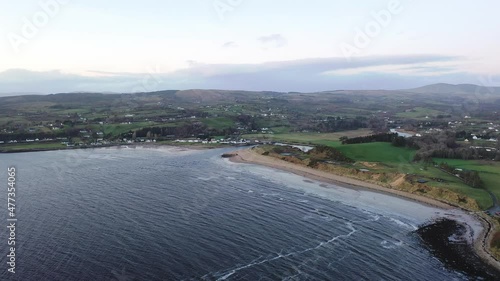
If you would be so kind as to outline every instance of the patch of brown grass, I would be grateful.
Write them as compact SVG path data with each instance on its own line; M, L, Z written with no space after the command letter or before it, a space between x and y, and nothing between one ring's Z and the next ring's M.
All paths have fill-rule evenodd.
M500 259L500 230L497 230L496 233L494 234L490 244L490 251L494 257L495 256L498 259ZM497 229L498 229L499 225L498 223L497 225Z
M500 231L497 231L493 236L491 243L491 246L494 247L499 248L500 250Z
M361 162L359 163L366 167L370 168L374 168L378 166L377 163L363 162Z

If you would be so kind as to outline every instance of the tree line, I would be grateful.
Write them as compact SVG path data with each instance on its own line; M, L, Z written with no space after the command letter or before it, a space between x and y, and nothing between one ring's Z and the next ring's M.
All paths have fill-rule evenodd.
M483 187L483 183L477 171L461 170L457 169L454 167L444 162L440 164L439 163L439 168L449 173L456 175L467 184L475 188L481 188Z
M315 130L324 133L341 131L354 130L362 128L368 128L368 122L367 118L359 116L353 119L348 119L341 117L329 117L324 121L320 122L316 127Z
M427 161L431 162L433 158L462 159L463 160L475 160L484 159L500 161L500 154L498 150L492 149L467 147L459 144L455 141L457 136L463 136L463 132L444 131L434 134L425 135L419 138L412 138L418 148L417 152L414 159L416 161Z
M174 127L157 127L159 126L142 128L135 131L130 131L122 135L123 137L136 138L173 138L196 137L207 139L211 136L228 136L232 135L237 131L233 128L216 129L208 128L205 124L197 123L192 123L180 126Z
M384 133L382 134L377 134L366 136L350 138L344 137L339 138L343 144L356 144L376 142L388 142L397 147L411 147L415 148L416 145L412 139L400 136L396 133Z

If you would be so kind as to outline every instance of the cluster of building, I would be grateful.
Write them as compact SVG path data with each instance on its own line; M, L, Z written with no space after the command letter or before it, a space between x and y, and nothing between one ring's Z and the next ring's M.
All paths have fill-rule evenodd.
M213 140L215 139L210 140L204 139L206 140L198 139L178 139L173 142L180 143L186 143L197 144L195 143L204 144L216 144L237 145L249 145L255 143L260 143L258 140L252 141L244 139L235 140L233 139L225 139Z

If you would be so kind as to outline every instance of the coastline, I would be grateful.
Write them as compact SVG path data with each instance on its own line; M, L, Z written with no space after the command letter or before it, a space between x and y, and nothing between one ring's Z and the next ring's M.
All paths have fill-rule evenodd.
M452 209L456 207L438 200L418 195L408 193L398 190L391 189L371 183L334 174L308 167L301 166L282 160L261 155L249 149L242 150L234 151L235 156L231 157L230 161L238 163L243 163L256 164L290 172L305 177L323 182L343 185L341 186L357 189L362 189L386 194L407 199L442 209Z
M228 160L235 163L255 164L281 170L322 182L333 184L352 189L359 189L386 194L388 195L402 198L445 210L459 209L468 212L471 217L481 224L482 228L481 232L475 237L471 237L472 241L471 245L477 255L485 262L500 272L500 261L489 252L488 247L491 241L494 231L494 226L488 219L474 212L438 200L385 187L355 179L330 173L307 167L294 164L283 160L261 155L250 148L239 150L233 152L233 156ZM472 229L471 225L467 226Z

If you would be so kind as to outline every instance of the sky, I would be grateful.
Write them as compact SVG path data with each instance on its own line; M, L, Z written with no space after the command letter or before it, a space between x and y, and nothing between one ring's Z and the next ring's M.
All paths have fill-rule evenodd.
M295 91L307 92L343 89L405 89L436 83L469 83L487 86L500 86L500 21L498 17L500 0L440 0L314 0L144 0L140 1L112 0L0 0L0 93L4 95L23 93L94 92L143 92L170 89L209 89Z

